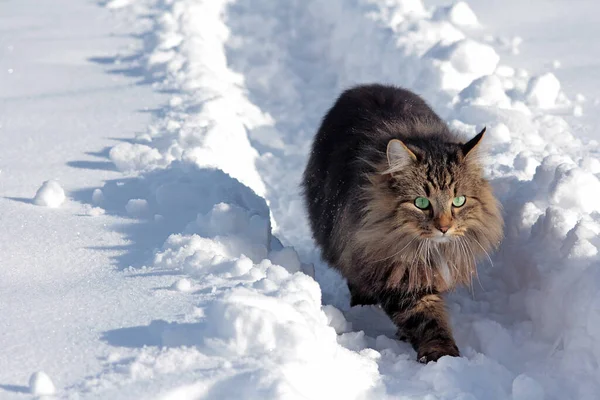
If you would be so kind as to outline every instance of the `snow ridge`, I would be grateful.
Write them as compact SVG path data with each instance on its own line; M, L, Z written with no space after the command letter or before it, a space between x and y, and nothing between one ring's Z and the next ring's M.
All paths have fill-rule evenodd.
M598 143L578 140L561 114L576 113L580 106L561 91L559 81L550 73L534 76L501 63L501 50L482 38L479 22L465 1L445 8L428 8L419 0L311 0L280 3L266 0L169 0L140 2L128 9L137 16L150 15L154 26L142 62L157 89L174 92L170 102L146 133L113 148L109 155L119 169L134 173L134 182L121 186L107 184L98 197L108 204L118 200L136 216L165 238L143 271L174 274L173 295L190 297L191 309L169 321L155 321L145 328L154 346L114 353L104 374L81 384L94 396L130 398L133 393L157 393L158 398L330 399L335 398L593 399L600 388L596 380L600 355L600 277L597 266L600 227ZM393 340L393 328L379 310L370 306L348 310L348 294L342 280L319 261L305 222L297 186L311 140L321 115L342 89L356 82L393 82L421 93L453 126L472 135L485 124L488 128L486 170L505 209L507 239L492 260L494 267L480 265L480 286L452 294L449 300L457 342L464 356L419 366L409 345Z
M135 144L124 143L114 147L110 153L111 159L119 169L143 171L163 167L176 160L181 160L205 167L216 167L239 179L260 195L264 194L264 186L254 167L257 153L248 140L245 129L271 125L272 121L250 102L246 98L243 92L243 78L228 68L223 46L228 37L228 29L220 19L228 2L174 2L164 1L153 5L158 11L154 24L156 47L149 53L144 55L143 66L157 83L157 89L178 91L178 95L172 97L164 115L148 132L137 136Z

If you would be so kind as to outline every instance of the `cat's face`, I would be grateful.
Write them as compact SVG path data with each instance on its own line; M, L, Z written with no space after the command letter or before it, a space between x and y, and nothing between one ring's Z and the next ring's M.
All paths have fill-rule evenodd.
M410 172L392 177L399 204L397 216L408 229L412 228L414 235L420 238L432 240L437 243L445 243L457 237L465 236L468 232L470 227L476 228L483 222L484 206L481 202L487 197L480 192L487 190L486 185L476 171L470 171L458 162L441 166L436 166L426 161L412 167Z
M388 160L390 167L389 182L390 194L395 197L397 208L394 217L398 227L396 234L403 234L417 242L423 240L433 243L449 243L457 241L475 253L494 246L500 238L502 227L498 206L487 181L483 178L481 169L473 151L483 133L465 145L448 143L429 144L425 149L414 145L408 147L398 140L392 140L388 146Z
M498 246L502 237L503 225L498 202L494 197L489 183L484 179L475 148L483 135L483 131L466 144L447 142L447 136L431 137L407 145L396 139L389 142L387 149L387 159L377 166L377 174L368 175L370 185L365 186L365 205L361 213L360 226L353 234L351 245L359 249L364 259L374 263L390 264L398 266L385 282L388 287L395 287L406 281L409 290L430 286L445 290L460 283L468 284L476 270L476 260Z

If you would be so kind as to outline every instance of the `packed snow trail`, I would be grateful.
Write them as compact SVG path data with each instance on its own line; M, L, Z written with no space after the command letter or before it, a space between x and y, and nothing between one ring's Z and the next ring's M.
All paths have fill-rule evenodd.
M103 186L73 192L92 214L110 218L129 217L131 222L115 229L128 240L126 251L116 259L124 271L93 278L91 284L109 284L109 300L129 298L126 308L110 308L117 318L99 323L101 346L93 351L99 361L85 369L86 378L66 379L71 369L54 366L57 396L66 398L265 399L594 399L599 390L600 328L600 277L597 251L600 241L598 144L574 135L564 116L581 114L582 100L565 95L554 74L515 69L503 62L514 43L490 36L464 1L449 7L427 7L419 0L316 0L277 2L266 0L110 0L104 5L129 19L142 34L143 46L115 55L113 73L131 74L169 98L166 104L153 112L154 119L146 131L111 148L107 155L123 176L107 176ZM418 364L411 346L394 339L394 327L377 307L348 307L348 292L342 279L321 262L310 237L297 186L318 121L341 90L356 82L393 82L422 94L454 127L473 134L484 125L488 126L486 170L506 211L506 239L499 252L480 265L480 274L471 291L464 289L448 296L452 322L463 358L446 358L426 365ZM75 287L74 298L107 304ZM23 388L7 387L16 397Z
M567 369L549 379L548 369L525 365L555 352L559 341L576 332L568 330L569 323L554 314L563 297L577 288L567 285L562 286L555 302L548 298L552 293L540 294L537 285L548 285L555 279L524 280L527 275L548 267L546 262L561 258L596 254L587 245L586 239L564 246L561 253L523 265L523 258L529 258L532 246L547 257L548 239L544 233L523 243L513 230L528 228L526 219L537 218L548 205L566 206L565 214L570 214L573 206L580 206L580 217L573 217L571 236L580 228L573 228L579 219L585 225L594 203L572 204L585 199L572 192L574 181L590 181L592 195L598 191L597 179L593 176L595 160L589 156L580 160L584 168L569 168L568 177L552 169L566 160L548 157L531 184L506 184L511 179L530 179L545 156L562 153L558 145L579 156L581 143L572 139L564 119L544 114L544 108L562 112L578 109L560 91L560 83L550 74L529 78L524 70L516 71L499 63L497 52L490 45L467 38L461 28L471 29L479 23L465 3L428 12L416 2L397 2L396 7L356 2L352 8L349 2L303 2L268 13L268 2L255 1L232 5L226 19L232 32L230 64L244 74L250 98L275 119L277 147L263 156L259 167L270 189L267 195L282 237L301 250L310 233L297 217L300 208L297 188L307 149L319 119L337 94L351 83L381 81L407 86L422 94L460 128L475 133L475 128L488 123L490 148L489 172L504 203L517 210L507 210L508 238L495 263L501 272L480 278L486 291L477 290L477 303L467 295L456 296L453 313L459 344L463 349L475 341L478 351L491 353L494 359L509 370L504 375L519 385L497 392L500 399L519 389L522 381L537 389L535 381L518 372L527 372L544 381L543 386L554 387L556 380L575 387L580 377L569 383ZM327 302L347 308L348 300L343 283L321 265L316 271ZM393 334L388 322L380 329L374 329L373 317L352 309L346 317L357 318L355 329ZM489 372L478 379L499 383L492 360L487 360ZM366 348L374 345L350 339L350 348ZM584 380L591 384L597 371L593 366ZM248 133L262 146L267 145L260 134ZM565 365L572 356L564 349L565 356L557 364ZM583 384L578 396L594 392ZM594 301L594 295L586 292L581 301ZM510 284L526 286L516 295ZM378 366L396 362L382 356ZM588 336L586 332L569 340L574 343ZM553 230L558 223L553 221L541 230ZM557 326L559 330L550 335L544 331ZM538 331L530 325L529 318L538 323ZM563 308L565 316L578 309ZM547 206L543 201L549 194L553 198ZM545 218L551 218L555 208L550 208ZM568 388L557 397L566 396L573 388ZM579 278L594 274L591 268ZM522 341L527 343L513 343L516 335ZM582 321L593 329L595 322ZM562 390L553 388L549 396ZM302 254L318 263L317 258ZM528 310L532 301L537 307Z

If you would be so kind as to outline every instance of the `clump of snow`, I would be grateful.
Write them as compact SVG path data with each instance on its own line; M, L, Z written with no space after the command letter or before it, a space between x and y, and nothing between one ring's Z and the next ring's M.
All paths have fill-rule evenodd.
M85 209L85 213L90 216L94 217L102 215L106 214L104 213L107 211L100 207L95 207L88 205L86 205Z
M395 6L397 7L393 10L399 14L417 16L421 16L426 15L426 10L422 0L397 0Z
M512 395L514 400L542 400L546 397L543 389L538 382L533 379L525 374L521 374L514 379L512 386Z
M31 393L35 396L50 396L56 394L56 389L52 381L48 375L44 371L40 371L31 375L29 382L29 388Z
M259 261L267 257L268 251L270 232L270 222L268 216L263 214L259 214L256 210L248 210L234 204L219 203L215 205L211 211L204 215L199 214L195 222L187 226L187 232L194 232L206 237L213 238L219 242L219 245L228 248L232 248L236 251L240 250L254 261Z
M127 203L125 207L128 214L135 217L145 216L149 211L149 206L147 200L143 199L130 199Z
M163 159L157 149L142 144L120 143L119 145L115 146L110 150L109 155L111 160L119 170L126 171L150 169L160 165Z
M183 278L182 278L173 283L172 288L175 290L182 292L187 292L191 290L192 288L192 283L189 279Z
M530 151L525 150L518 153L515 158L513 165L515 169L524 173L524 176L531 178L535 173L540 162L534 157Z
M594 157L586 156L581 159L579 163L579 166L585 170L590 172L594 174L596 174L600 173L600 159Z
M511 140L511 136L509 128L503 123L499 123L490 127L486 131L486 139L491 141L494 143L509 143Z
M551 185L550 193L552 202L568 209L578 209L587 213L600 211L600 201L597 200L600 198L600 180L593 174L579 168L556 168L555 177Z
M297 272L301 270L301 263L298 257L297 253L293 248L289 247L285 247L280 250L276 250L269 253L269 259L275 264L282 266L291 273Z
M37 191L33 200L35 204L52 208L57 208L64 202L66 198L65 193L63 189L57 181L53 180L47 180L42 185Z
M507 77L513 77L515 74L515 69L512 67L505 65L498 65L495 72L498 76Z
M336 333L340 334L352 331L352 323L348 322L341 311L331 305L324 305L323 310L328 320L328 325L335 329Z
M511 52L512 54L516 55L520 53L519 46L522 44L523 40L521 37L517 36L514 36L510 42L510 46Z
M448 52L448 59L452 65L458 72L475 74L481 76L491 74L495 69L499 61L499 57L492 47L480 43L469 39L464 39L449 47Z
M534 106L542 108L549 108L555 106L560 90L560 83L554 74L550 73L547 73L542 75L531 78L527 87L526 96L527 101Z
M459 94L459 99L463 105L467 104L499 107L504 108L511 108L511 100L506 94L500 78L494 75L487 75L473 81L469 86L462 90Z
M459 27L475 27L480 26L476 15L465 1L459 1L448 7L441 7L437 9L434 14L434 18L437 20L447 20Z
M112 9L119 9L130 5L131 1L132 0L111 0L106 3L106 7Z
M184 101L182 97L178 96L173 96L169 101L169 105L172 107L178 107L182 105Z
M429 79L444 90L453 90L460 91L469 85L473 80L493 73L497 66L500 58L491 46L466 38L455 42L449 45L439 44L433 47L426 53L426 57L434 60L431 65L429 75L425 75L420 79Z
M95 188L92 194L92 200L93 204L98 205L102 205L102 204L104 201L104 195L101 189L99 188Z

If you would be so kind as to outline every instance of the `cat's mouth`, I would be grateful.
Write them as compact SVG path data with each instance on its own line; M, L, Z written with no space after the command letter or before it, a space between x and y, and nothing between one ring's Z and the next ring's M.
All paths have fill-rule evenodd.
M421 235L422 238L429 240L434 243L449 243L454 240L458 236L462 236L453 229L452 229L445 233L438 230L434 230L433 232L423 233Z
M436 235L428 239L436 243L449 243L453 238L453 236L452 235L442 234L440 235Z

